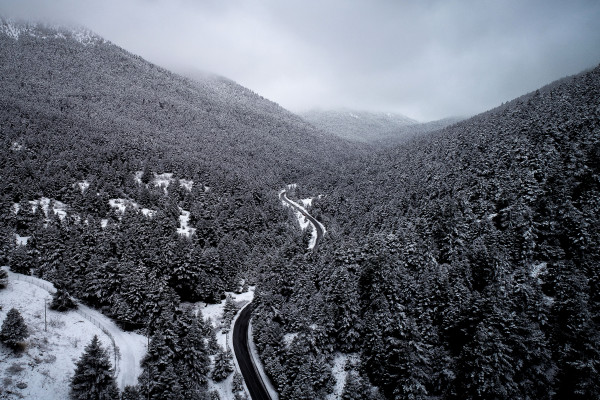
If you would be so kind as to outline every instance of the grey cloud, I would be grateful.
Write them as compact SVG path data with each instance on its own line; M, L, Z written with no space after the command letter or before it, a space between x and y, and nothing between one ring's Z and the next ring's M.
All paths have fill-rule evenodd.
M195 69L212 71L226 76L293 111L317 107L349 107L370 110L400 112L421 120L478 113L563 76L594 66L600 62L600 2L587 0L555 1L481 1L385 1L332 0L318 1L276 0L252 1L132 0L128 1L23 0L19 1L0 1L0 12L27 18L50 18L83 24L115 43L154 62L179 71Z

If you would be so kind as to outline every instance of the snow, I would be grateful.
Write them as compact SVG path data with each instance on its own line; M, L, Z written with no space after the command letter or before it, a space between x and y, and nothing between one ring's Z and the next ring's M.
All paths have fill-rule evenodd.
M122 213L124 213L128 205L132 206L135 208L137 208L135 204L135 203L125 199L115 198L117 199L109 199L109 203L110 207L115 208Z
M41 206L45 216L48 218L49 205L52 200L46 197L42 197L38 200L34 200L29 202L32 206L32 212L36 211L38 206L42 205ZM53 212L62 220L66 217L67 213L66 212L66 206L64 203L54 200Z
M189 237L191 237L194 233L196 229L194 228L189 227L190 212L182 209L180 208L181 215L180 215L179 219L180 223L180 227L178 228L177 229L178 234Z
M154 177L154 185L157 187L162 187L166 195L168 187L173 179L173 173L169 173L157 174L155 172Z
M109 204L112 208L116 208L119 212L124 213L127 207L130 207L137 211L140 211L144 215L151 218L156 214L157 211L146 208L140 208L138 204L130 200L126 199L118 198L113 199L109 199ZM106 225L102 226L105 227Z
M342 398L342 394L348 371L347 365L358 365L360 361L360 358L358 354L350 354L336 353L333 362L332 370L332 374L336 382L334 388L334 392L326 396L326 400L338 400Z
M287 186L287 190L292 190L297 188L297 184L295 183L291 184L288 184Z
M101 219L101 227L104 228L108 225L108 219Z
M530 276L534 278L538 278L539 280L539 276L544 274L547 270L547 264L546 262L542 262L537 264L533 264L531 269Z
M310 207L312 206L312 202L313 198L309 198L305 199L302 199L300 200L304 207Z
M3 33L14 40L19 40L20 36L25 35L32 37L37 37L43 39L47 39L51 38L58 39L66 39L68 36L74 40L86 46L92 44L101 43L105 43L105 40L95 35L89 30L82 28L76 28L66 29L63 27L44 24L42 25L28 23L28 24L15 23L12 19L5 19L4 21L0 20L0 33ZM44 27L53 30L50 32L46 30L41 33L40 27Z
M299 334L299 333L295 332L297 333L288 333L283 336L283 341L286 348L289 347L294 340Z
M179 181L181 187L185 188L188 192L191 192L194 184L193 180L189 180L181 179Z
M48 382L42 382L43 394L31 395L31 399L67 398L63 391L68 391L68 380L74 370L74 362L78 360L83 351L83 347L89 343L93 335L97 335L109 351L113 365L116 359L117 383L122 390L126 385L133 385L137 383L137 378L141 372L140 363L147 350L147 337L138 334L123 331L111 320L96 310L80 304L77 310L66 313L59 313L48 309L49 321L55 318L57 327L62 328L44 335L40 341L44 344L60 343L55 347L56 359L61 358L61 362L52 367L52 379ZM51 295L55 290L51 283L38 278L18 274L8 271L9 277L9 288L0 291L0 297L5 308L0 311L0 316L4 317L5 313L12 307L6 301L4 295L8 292L13 293L15 302L19 305L13 307L19 309L29 326L33 326L32 331L38 332L40 323L43 327L43 321L35 321L36 316L43 308L44 299L51 299ZM29 319L38 325L29 325L29 321L25 316L27 312ZM49 378L48 372L39 372ZM50 397L49 393L57 394L57 397ZM27 379L26 382L35 382L35 379ZM77 349L74 355L71 346ZM35 385L29 385L28 389L33 389ZM35 340L35 336L27 341ZM43 385L49 385L44 389ZM18 292L15 288L20 288ZM36 342L38 346L43 346Z
M360 118L359 116L355 114L350 112L349 115L350 116L356 119L360 119Z
M21 236L17 234L15 234L16 240L16 244L19 245L27 245L28 241L30 238L30 236Z
M18 356L0 344L0 374L3 378L3 389L17 394L12 398L35 399L68 399L69 382L75 369L75 364L94 335L98 336L104 347L112 351L110 339L98 328L75 312L61 313L47 309L47 331L44 330L44 301L51 299L50 294L45 290L25 281L17 280L10 274L8 287L0 291L0 300L3 307L0 311L0 320L4 320L8 311L13 307L18 309L27 324L30 335L26 340L27 346L23 353ZM19 390L16 385L21 382L27 383L27 387Z
M79 186L80 189L82 193L84 193L86 189L90 186L90 183L86 180L82 180L84 181L77 182L76 185Z
M152 217L157 213L155 212L157 211L146 208L143 208L139 211L143 212L141 213L146 216L151 218Z
M18 143L19 142L13 142L10 148L10 150L15 151L19 151L23 149L23 145Z
M142 180L141 179L143 176L143 171L136 171L134 176L134 180L135 180L137 184L142 184Z

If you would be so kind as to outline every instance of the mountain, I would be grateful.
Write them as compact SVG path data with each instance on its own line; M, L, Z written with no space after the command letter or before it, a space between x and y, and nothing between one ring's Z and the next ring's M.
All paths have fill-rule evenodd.
M327 227L328 233L316 257L287 260L277 278L264 281L253 327L262 334L257 344L280 392L293 399L292 391L300 387L314 399L324 392L335 371L344 370L347 390L364 399L430 398L459 399L523 398L540 399L593 398L600 397L600 271L600 106L600 67L563 79L482 114L379 151L375 156L346 165L334 180L320 179L323 197L312 200L310 213ZM291 380L315 383L311 386L288 385ZM325 353L336 359L325 368Z
M363 142L372 142L380 140L389 136L390 132L418 124L418 122L410 118L400 114L386 113L381 113L344 109L339 110L314 110L298 114L303 118L321 130L352 141Z
M68 148L79 151L92 150L95 143L112 143L115 148L130 149L135 153L128 161L133 164L149 159L160 170L192 170L211 187L234 181L260 181L259 185L277 187L308 173L314 168L328 168L327 154L333 152L348 153L348 144L323 134L295 115L226 78L209 75L193 80L179 76L146 61L84 30L73 30L39 24L20 24L4 19L0 25L0 54L3 91L0 97L3 117L6 122L4 140L23 141L26 146L35 144L25 142L36 139L24 133L33 130L47 143L46 151L59 155ZM71 175L94 167L87 165L68 170ZM165 151L172 154L168 165L162 165Z

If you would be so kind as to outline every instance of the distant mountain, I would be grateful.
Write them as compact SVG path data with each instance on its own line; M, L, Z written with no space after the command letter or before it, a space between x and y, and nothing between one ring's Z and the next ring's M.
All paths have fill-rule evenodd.
M0 115L7 123L3 128L3 137L19 143L43 139L46 153L37 154L36 163L42 163L66 151L93 152L92 157L75 157L84 160L96 160L98 147L106 145L133 153L126 157L132 168L147 160L158 172L183 170L182 176L198 174L211 186L227 186L226 182L242 182L259 181L256 186L276 186L310 173L313 168L324 168L331 152L347 153L347 144L322 133L297 116L228 79L212 75L200 76L193 80L172 73L124 50L84 29L75 29L1 19L0 24L0 69L2 84ZM93 170L98 166L95 162L91 165L73 167L72 174L77 170Z
M343 109L338 110L313 110L300 114L304 119L323 131L331 133L335 135L352 141L365 142L374 142L388 136L390 132L398 130L402 128L418 124L417 121L400 114L372 112Z
M341 110L314 110L299 114L306 120L321 130L351 141L383 145L392 145L422 133L438 130L462 120L462 118L449 118L423 123L417 121L401 114L376 112L370 112L345 109Z

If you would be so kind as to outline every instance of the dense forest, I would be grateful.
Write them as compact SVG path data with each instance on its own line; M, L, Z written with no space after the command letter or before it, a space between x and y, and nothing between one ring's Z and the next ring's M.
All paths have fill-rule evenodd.
M562 80L475 117L383 149L345 141L328 134L235 83L213 75L197 81L177 76L90 34L38 25L16 25L4 20L0 32L0 210L0 262L15 271L45 278L116 320L126 330L150 331L152 337L139 387L129 389L130 398L210 398L206 390L209 354L226 359L211 343L211 330L185 307L189 301L219 302L226 291L240 291L243 285L256 284L254 338L266 370L282 399L319 399L334 390L333 360L344 355L358 361L346 363L344 399L471 399L508 398L551 399L600 397L600 310L598 266L600 259L600 67ZM296 199L313 198L310 213L328 228L317 252L307 250L308 235L300 230L290 209L282 206L276 193L291 182L299 184L289 195Z

